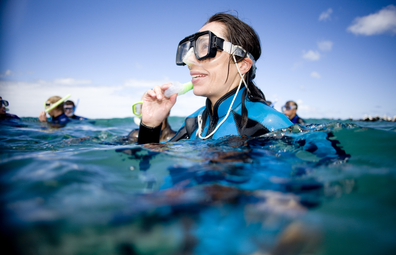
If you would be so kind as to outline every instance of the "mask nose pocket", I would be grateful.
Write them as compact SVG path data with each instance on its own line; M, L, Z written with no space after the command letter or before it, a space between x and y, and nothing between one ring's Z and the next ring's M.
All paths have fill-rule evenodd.
M193 64L197 64L196 60L194 58L194 51L193 47L191 47L184 57L183 60L184 63L188 66L189 66Z

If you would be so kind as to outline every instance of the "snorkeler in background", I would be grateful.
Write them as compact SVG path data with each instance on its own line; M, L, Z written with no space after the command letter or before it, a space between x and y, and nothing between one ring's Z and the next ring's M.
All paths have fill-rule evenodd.
M187 65L192 81L194 95L206 97L206 105L185 119L183 126L170 141L177 141L183 139L215 139L229 135L245 135L249 137L257 137L272 131L290 127L292 124L286 116L267 105L264 94L255 84L253 80L256 75L256 62L261 54L261 48L259 38L255 31L249 25L232 15L224 13L219 13L212 16L197 33L190 35L179 42L176 58L176 65ZM163 122L176 102L177 95L173 94L170 98L165 97L164 93L171 85L165 84L147 91L143 97L142 118L139 131L138 143L142 144L149 143L158 143Z
M293 101L287 101L285 105L283 106L282 107L282 112L290 119L293 124L299 124L304 125L306 124L304 120L297 115L297 111L298 107L297 103Z
M68 99L65 103L64 107L64 111L68 118L75 120L87 120L87 118L75 115L74 112L75 114L76 107L73 101L69 100Z
M42 122L47 122L53 127L62 127L66 125L70 120L64 112L64 103L62 102L52 110L48 111L48 113L52 118L50 122L47 121L46 111L44 111L40 112L39 116L39 120ZM62 98L58 96L52 96L46 101L45 106L46 109L50 108L51 106L61 100L62 100Z
M21 119L16 115L6 113L7 109L6 107L9 106L9 102L5 100L2 99L2 97L0 97L0 120L6 120L17 119Z

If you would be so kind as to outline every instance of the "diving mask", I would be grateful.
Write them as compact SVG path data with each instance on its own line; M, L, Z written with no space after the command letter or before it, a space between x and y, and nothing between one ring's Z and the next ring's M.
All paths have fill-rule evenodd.
M217 36L211 31L202 31L186 37L182 40L179 43L176 56L176 64L181 66L190 64L189 57L194 53L196 58L198 61L203 60L210 58L214 58L218 50L224 51L234 56L243 57L241 58L249 57L253 62L251 79L255 78L255 73L256 69L254 57L240 46L234 45L230 42L224 40L224 39Z
M132 111L135 116L140 117L142 116L142 107L143 101L141 101L134 103L132 106Z
M0 100L0 107L4 106L5 107L9 106L9 102L6 100Z
M65 105L64 107L64 111L67 116L70 117L74 115L75 110L75 106L69 105Z
M193 51L197 60L203 60L208 58L212 58L216 56L217 50L225 51L231 54L241 57L245 57L250 54L241 47L232 44L217 36L211 31L202 31L189 36L180 41L178 46L176 58L176 65L183 65L187 64L184 61L187 54L193 47Z
M287 110L296 109L297 108L296 105L285 105L281 107L282 112L285 112Z

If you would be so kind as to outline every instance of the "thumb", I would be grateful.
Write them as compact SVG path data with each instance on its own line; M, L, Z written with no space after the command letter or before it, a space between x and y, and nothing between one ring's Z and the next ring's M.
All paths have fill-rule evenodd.
M177 98L177 94L173 94L170 98L170 100L173 106L176 102Z

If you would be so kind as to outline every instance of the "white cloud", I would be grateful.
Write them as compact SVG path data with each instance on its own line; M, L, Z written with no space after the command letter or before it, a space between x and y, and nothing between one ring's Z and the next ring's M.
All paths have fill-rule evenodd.
M365 36L380 34L388 33L392 34L396 34L396 6L392 5L388 5L390 6L385 7L376 13L372 14L362 17L357 17L352 23L352 25L347 28L348 31L353 33L357 35L367 35Z
M12 71L8 69L9 70L3 71L5 72L0 73L0 77L4 77L12 75Z
M321 75L320 74L316 72L313 72L309 75L313 78L320 79L321 77Z
M319 21L326 21L331 19L331 17L330 17L333 11L332 8L330 8L320 14L319 19Z
M333 42L328 40L326 41L321 41L317 43L318 47L321 51L330 51L332 50Z
M69 99L75 102L80 101L75 114L90 118L117 118L132 117L131 105L135 102L140 101L142 94L151 87L169 82L168 78L161 81L141 81L137 82L142 86L137 86L136 80L130 80L121 85L111 86L88 84L84 86L79 86L81 83L58 83L54 86L55 82L42 80L33 82L0 81L1 94L4 99L8 100L10 104L9 108L11 114L15 114L21 117L38 117L38 114L43 110L44 102L50 97L56 95L63 97L68 94L72 95ZM182 96L178 97L176 103L171 112L171 116L187 116L191 114L200 107L204 105L205 98L195 96L191 91ZM75 80L70 78L70 82ZM58 78L56 81L63 80Z
M71 78L61 78L59 79L55 79L54 82L56 84L73 85L90 84L93 82L90 80L78 80Z
M303 58L311 61L315 61L319 60L321 56L319 52L317 51L310 50L307 52L303 52L303 56L302 56Z

